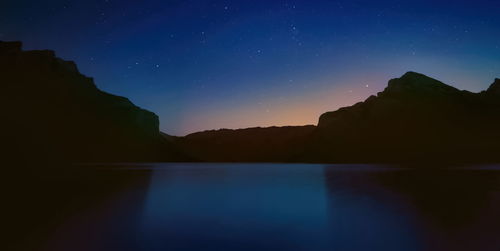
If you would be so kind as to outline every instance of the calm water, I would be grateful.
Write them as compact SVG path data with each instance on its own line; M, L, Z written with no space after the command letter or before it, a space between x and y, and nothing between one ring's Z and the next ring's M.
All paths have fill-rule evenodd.
M52 177L49 183L53 185L65 179L77 179L79 184L71 186L60 197L70 198L44 213L45 220L37 221L39 226L24 241L41 246L46 250L425 250L500 250L500 169L486 167L474 170L467 169L434 171L418 171L410 169L397 169L378 166L340 165L262 164L152 164L139 166L128 165L97 168L90 176L81 171L75 178ZM56 192L46 192L46 198L55 197L54 201L61 201ZM87 187L73 191L71 187ZM64 191L66 187L59 187L56 191Z

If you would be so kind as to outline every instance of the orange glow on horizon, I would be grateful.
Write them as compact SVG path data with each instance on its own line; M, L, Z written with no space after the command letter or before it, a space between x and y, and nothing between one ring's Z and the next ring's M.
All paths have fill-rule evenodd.
M376 85L370 84L370 80L359 80L355 81L357 88L353 89L351 85L337 86L335 89L329 88L315 92L305 93L301 96L287 99L273 98L262 104L250 104L233 107L216 112L206 113L204 116L192 117L187 116L183 121L183 127L187 134L200 131L223 129L237 129L253 127L287 126L316 125L321 114L329 111L333 111L339 108L352 105L360 101L363 101L371 95L375 94L381 90L376 89Z

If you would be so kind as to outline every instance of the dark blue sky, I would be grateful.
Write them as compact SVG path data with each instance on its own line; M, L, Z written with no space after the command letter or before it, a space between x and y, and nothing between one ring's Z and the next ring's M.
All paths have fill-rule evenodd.
M500 1L323 1L319 0L275 1L271 0L223 1L158 1L91 0L83 1L33 1L18 0L0 3L0 40L23 40L26 49L54 49L61 58L76 61L82 73L94 77L98 86L103 90L130 98L136 104L157 113L161 119L161 129L168 133L178 135L205 129L279 125L315 124L321 113L362 100L384 88L388 80L411 70L421 72L462 89L478 91L487 87L495 77L500 77Z

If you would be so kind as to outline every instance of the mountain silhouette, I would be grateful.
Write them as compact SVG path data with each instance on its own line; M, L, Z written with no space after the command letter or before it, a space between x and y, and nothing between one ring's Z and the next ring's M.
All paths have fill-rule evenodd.
M74 62L66 61L56 57L54 51L44 50L23 51L21 42L0 42L0 81L2 90L0 99L3 109L2 131L5 135L2 142L5 156L15 162L33 161L38 163L45 162L49 163L62 161L79 162L177 160L182 157L175 149L160 133L158 116L153 113L136 106L126 98L109 94L98 89L92 79L80 74Z
M230 129L212 130L190 134L186 136L177 138L175 142L183 152L189 153L193 158L200 161L221 162L288 162L292 161L305 151L306 144L314 131L316 126L308 125L310 126L295 126L275 127L261 128L261 127L232 130Z
M23 51L21 42L0 42L0 62L1 104L4 109L2 126L4 155L15 162L67 162L184 161L239 162L311 162L330 163L353 162L379 163L424 162L495 162L500 161L500 85L500 79L496 79L487 90L477 93L460 90L419 73L408 72L399 78L392 79L384 90L362 102L321 115L317 126L297 126L214 130L195 133L182 137L170 136L159 131L159 119L155 114L136 106L126 98L103 92L96 87L92 79L81 74L74 63L57 58L54 52L49 50Z
M305 128L299 127L269 128L211 131L196 133L180 139L183 149L199 159L207 161L257 161L341 163L345 162L388 163L415 162L490 162L499 161L500 119L500 79L496 80L486 91L475 93L460 90L419 73L409 72L400 77L389 81L388 85L382 92L352 106L341 108L335 111L321 114L317 127L312 126Z
M405 162L434 161L457 162L488 162L498 160L500 132L497 130L500 125L500 100L498 78L488 90L478 93L462 91L419 73L409 72L400 77L390 80L388 86L380 93L352 106L322 114L319 120L318 126L311 140L309 149L304 155L304 160L323 162Z

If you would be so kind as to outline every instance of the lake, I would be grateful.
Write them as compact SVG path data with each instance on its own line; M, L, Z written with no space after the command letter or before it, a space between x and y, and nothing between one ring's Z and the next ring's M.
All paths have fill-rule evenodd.
M371 165L267 164L159 164L121 164L79 167L63 173L27 177L11 190L11 196L6 199L12 207L7 224L10 230L10 250L258 250L500 250L500 169L496 166L489 166L436 170L423 170Z

